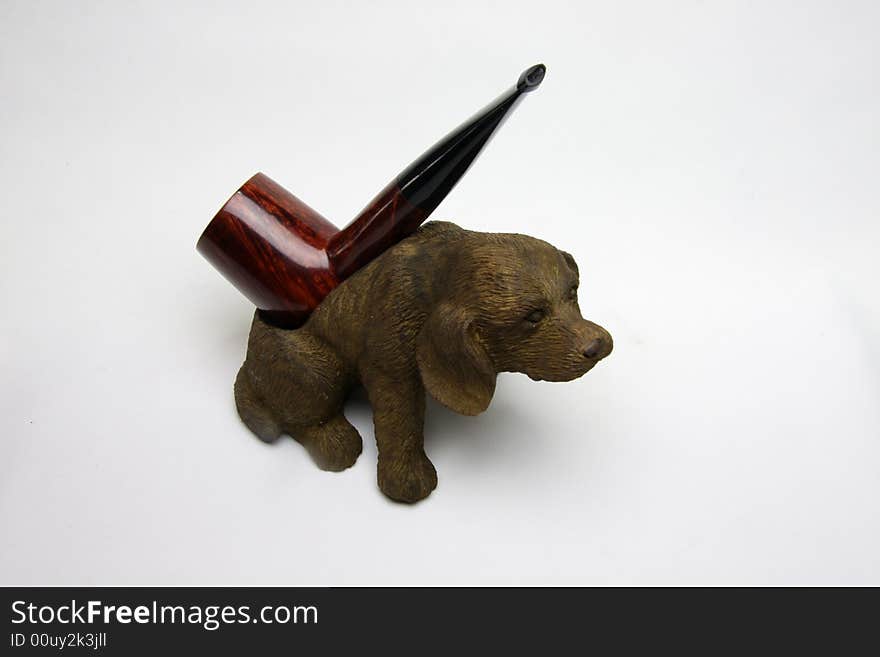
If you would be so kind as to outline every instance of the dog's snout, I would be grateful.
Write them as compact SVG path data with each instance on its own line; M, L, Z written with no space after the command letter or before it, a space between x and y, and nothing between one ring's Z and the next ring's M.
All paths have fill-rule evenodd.
M594 330L590 332L592 335L588 334L586 344L582 347L581 352L584 358L588 360L598 361L608 356L611 352L613 348L613 342L610 334L599 326L593 325Z
M583 349L583 356L588 359L598 359L603 352L605 347L604 342L601 338L595 338Z

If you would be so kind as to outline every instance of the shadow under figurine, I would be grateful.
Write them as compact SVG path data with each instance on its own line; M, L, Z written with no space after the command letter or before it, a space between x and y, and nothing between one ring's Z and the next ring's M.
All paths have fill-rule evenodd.
M359 382L365 387L373 412L378 454L378 484L383 493L394 500L413 503L424 498L437 486L437 473L424 451L423 433L426 392L455 412L473 416L485 410L492 399L498 372L522 372L536 380L569 381L581 376L612 351L612 337L603 327L582 318L577 300L578 268L572 256L543 241L525 235L472 232L446 222L431 222L369 263L332 291L318 306L300 329L283 329L264 322L258 310L252 324L246 359L235 381L235 399L240 418L259 438L270 443L286 432L305 446L320 468L339 472L354 464L362 449L362 437L344 416L343 407L348 391Z

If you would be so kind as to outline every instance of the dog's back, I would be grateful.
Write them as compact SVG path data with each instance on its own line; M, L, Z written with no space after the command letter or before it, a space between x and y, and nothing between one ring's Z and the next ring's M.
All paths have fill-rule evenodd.
M429 222L361 269L330 293L313 313L304 328L331 344L345 359L356 362L369 341L369 334L389 336L414 329L424 318L442 287L443 273L448 267L451 255L469 235L482 235L468 231L448 222Z

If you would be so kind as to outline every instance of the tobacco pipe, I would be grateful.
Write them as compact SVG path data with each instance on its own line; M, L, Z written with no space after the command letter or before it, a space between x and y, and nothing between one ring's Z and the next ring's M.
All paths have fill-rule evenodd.
M259 308L263 319L278 326L293 328L300 326L328 293L354 272L419 227L452 189L524 94L538 87L545 76L545 66L539 63L523 72L514 86L434 145L386 186L351 223L341 230L264 174L256 173L222 207L198 240L197 250Z

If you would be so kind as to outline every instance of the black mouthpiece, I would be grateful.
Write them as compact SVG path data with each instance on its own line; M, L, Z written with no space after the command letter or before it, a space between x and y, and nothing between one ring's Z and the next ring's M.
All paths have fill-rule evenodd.
M538 87L544 78L546 69L542 63L529 68L520 75L515 87L510 88L484 108L444 137L401 172L350 224L336 234L329 243L328 252L336 276L342 280L404 236L412 233L436 208L464 174L512 109L520 102L526 93Z
M546 67L542 64L537 64L524 71L519 78L516 85L517 90L524 92L529 92L537 88L542 82L546 72Z

